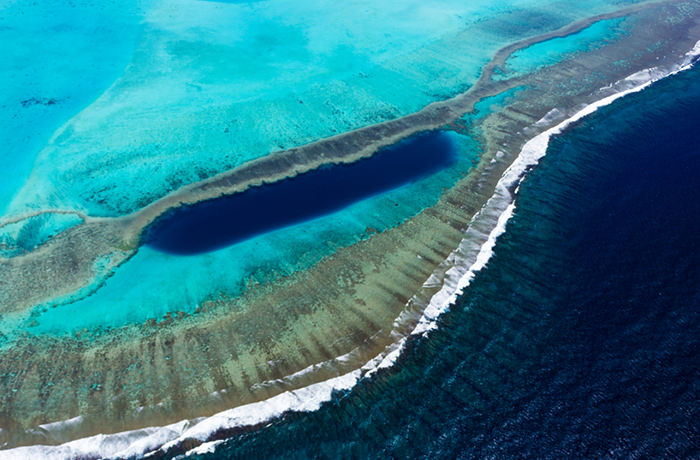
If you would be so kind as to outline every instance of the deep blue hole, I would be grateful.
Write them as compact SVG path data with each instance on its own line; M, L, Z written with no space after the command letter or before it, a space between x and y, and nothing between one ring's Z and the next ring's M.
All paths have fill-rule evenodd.
M145 232L144 243L165 252L182 255L203 253L233 244L258 235L334 212L371 196L397 188L425 177L452 165L457 159L456 150L451 139L445 132L435 131L417 135L393 146L382 149L371 157L349 164L327 166L281 181L252 188L240 193L221 197L174 209L156 220Z

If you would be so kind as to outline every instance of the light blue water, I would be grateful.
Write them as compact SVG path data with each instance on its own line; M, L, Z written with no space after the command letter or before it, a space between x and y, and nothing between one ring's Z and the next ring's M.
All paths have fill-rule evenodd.
M129 62L140 28L141 9L137 2L58 0L49 2L5 1L0 4L0 46L2 50L2 63L0 69L0 162L3 170L0 182L0 214L6 209L15 193L20 189L29 176L38 153L56 129L91 103L122 73Z
M79 215L71 214L47 213L28 218L22 221L7 225L2 228L0 232L0 256L11 257L23 254L34 249L51 237L70 227L74 226L83 222L83 219Z
M60 26L67 31L83 30L81 37L55 41L63 66L95 61L98 55L111 65L124 65L123 48L136 31L141 29L130 64L110 88L58 131L47 145L45 136L29 136L36 146L45 144L24 186L5 212L13 216L32 208L66 208L86 211L92 215L113 215L130 212L184 184L207 177L274 150L299 145L340 132L414 112L429 103L464 91L477 79L480 70L497 49L513 41L565 25L575 20L621 6L619 2L592 0L574 3L557 0L511 0L504 2L443 0L427 3L418 0L377 2L361 1L339 3L327 1L206 2L194 0L170 0L144 6L142 27L131 22L118 30L123 37L88 14L80 15L81 27L61 23L61 14L44 15L42 27ZM41 78L75 82L83 72L78 68L45 68ZM51 50L37 49L35 62L51 61ZM28 96L66 98L62 92L46 90ZM25 41L41 35L32 29L15 32ZM74 58L71 53L83 43L87 49ZM109 15L118 19L132 17L122 12ZM12 191L26 178L25 174L11 187ZM16 125L26 129L29 117ZM30 164L28 159L20 168L24 172ZM91 36L90 44L77 38ZM17 21L15 14L5 16Z
M518 51L509 57L505 63L505 73L500 75L501 78L509 78L519 75L523 75L560 62L577 54L599 48L621 36L625 31L624 23L631 20L628 18L615 18L597 22L575 34L538 43Z

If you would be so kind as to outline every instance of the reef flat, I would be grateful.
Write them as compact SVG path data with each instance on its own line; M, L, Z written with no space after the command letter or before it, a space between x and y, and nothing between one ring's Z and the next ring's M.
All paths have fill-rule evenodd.
M697 2L646 3L588 18L503 47L483 67L480 77L464 92L413 113L255 159L204 180L191 183L124 215L106 216L87 209L59 210L79 217L81 221L34 248L1 260L0 297L2 308L2 404L0 412L0 436L5 446L58 443L98 433L110 433L200 417L344 374L387 352L416 326L432 296L449 280L448 271L466 261L455 259L454 251L463 246L466 232L473 230L462 259L473 259L495 223L474 219L525 142L552 126L580 107L624 88L625 78L645 69L673 69L698 40ZM450 168L331 216L285 229L196 258L183 260L140 246L142 231L172 208L235 193L292 177L328 164L356 162L417 133L438 129L452 133L460 158ZM616 17L612 39L607 28L587 40L600 43L579 52L562 52L553 62L516 68L509 77L509 58L527 47L568 39L592 26ZM206 274L232 270L236 286L225 277L200 293L178 290L185 264L207 268ZM160 303L165 310L146 317L113 317L111 310L122 312ZM70 326L91 314L97 321L78 328ZM162 278L150 279L157 267L165 267ZM261 258L240 267L248 253ZM325 230L304 241L300 233ZM286 254L284 258L262 257L263 252ZM352 221L357 229L349 233L346 223ZM10 216L8 226L22 221ZM69 419L74 423L46 425ZM415 206L416 195L426 200ZM39 217L41 211L22 211ZM176 292L166 303L167 291Z

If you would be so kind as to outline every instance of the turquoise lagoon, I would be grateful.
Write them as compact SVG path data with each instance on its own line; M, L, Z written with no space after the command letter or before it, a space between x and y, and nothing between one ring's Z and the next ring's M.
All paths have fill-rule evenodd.
M570 2L552 1L462 2L445 0L437 2L303 2L281 1L243 3L182 1L128 3L117 14L102 6L85 17L79 7L64 5L68 18L87 17L86 26L74 27L42 6L15 2L3 12L7 44L11 42L13 70L3 78L18 83L22 91L9 91L10 103L18 117L2 134L2 142L18 143L3 161L13 174L0 185L5 218L40 209L79 210L93 216L113 216L131 212L181 186L231 168L268 153L414 112L430 103L463 92L477 79L481 68L497 49L517 39L530 36L621 5L602 1ZM66 32L65 43L52 39L57 52L13 38L37 37L47 22ZM18 137L17 125L29 130L39 118L42 132ZM65 101L55 105L35 104L25 109L19 102L32 99ZM40 57L31 67L22 64L33 55ZM55 110L53 118L32 111ZM87 89L79 85L83 77L93 84ZM18 80L19 69L27 75Z
M577 33L535 44L514 53L506 60L504 71L499 78L510 78L536 71L546 66L553 65L578 53L589 51L601 47L625 33L626 29L623 23L632 19L623 17L603 20L597 22Z
M117 80L130 62L141 29L142 13L141 2L135 1L129 2L76 0L48 2L0 1L0 42L3 50L0 71L0 140L0 161L4 167L0 186L0 212L6 211L11 200L30 175L37 155L50 140L53 133L74 116L89 106Z

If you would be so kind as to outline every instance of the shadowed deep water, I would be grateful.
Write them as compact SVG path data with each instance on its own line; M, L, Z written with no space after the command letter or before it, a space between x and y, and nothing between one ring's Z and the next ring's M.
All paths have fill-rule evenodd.
M441 317L440 328L428 337L414 340L395 366L345 392L315 413L291 414L256 431L220 433L234 438L217 449L215 458L486 458L513 459L700 458L700 179L700 67L658 83L642 93L631 95L600 111L552 141L548 155L522 185L516 211L487 268L480 273L452 311Z
M249 189L244 192L226 196L175 209L156 221L146 232L146 243L160 250L176 254L194 254L218 249L260 234L334 212L366 198L407 184L425 177L450 166L456 161L456 149L448 135L440 130L415 136L394 146L386 148L371 157L353 163L327 166L301 174L296 177Z

